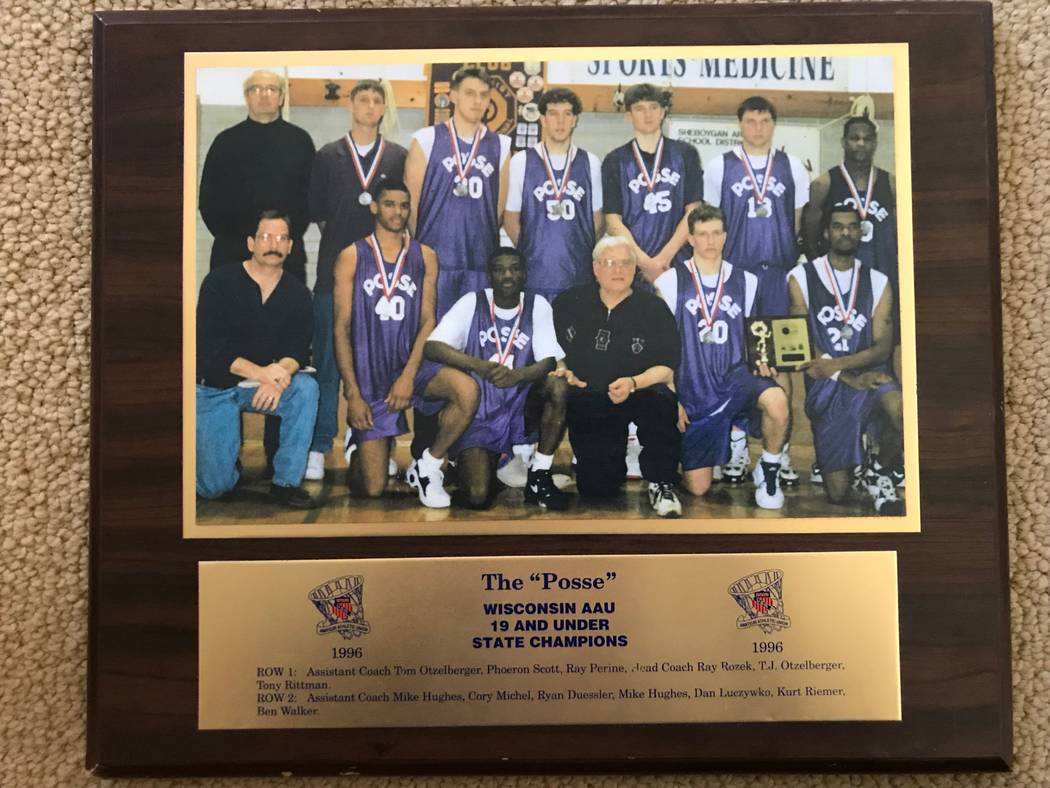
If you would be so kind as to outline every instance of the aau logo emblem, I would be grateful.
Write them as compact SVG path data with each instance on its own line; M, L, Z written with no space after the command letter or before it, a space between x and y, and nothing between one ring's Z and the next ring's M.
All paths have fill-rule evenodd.
M775 569L756 572L737 581L728 588L728 592L745 613L738 617L736 623L738 629L745 629L757 626L766 634L790 627L790 619L784 611L782 583L783 579L783 571Z
M363 580L361 576L348 575L331 580L316 587L308 593L308 598L325 619L317 624L317 634L322 635L335 631L348 640L358 636L364 636L370 632L370 624L364 619L363 600Z
M645 341L643 338L633 337L631 347L632 352L636 355L640 354L644 349Z

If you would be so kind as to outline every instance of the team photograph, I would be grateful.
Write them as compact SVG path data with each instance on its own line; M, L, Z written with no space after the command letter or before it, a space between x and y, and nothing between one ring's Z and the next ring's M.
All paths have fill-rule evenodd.
M188 536L483 533L895 531L917 529L918 498L906 48L883 47L755 47L738 51L590 50L428 53L395 62L365 53L267 53L187 56L184 264L186 393Z

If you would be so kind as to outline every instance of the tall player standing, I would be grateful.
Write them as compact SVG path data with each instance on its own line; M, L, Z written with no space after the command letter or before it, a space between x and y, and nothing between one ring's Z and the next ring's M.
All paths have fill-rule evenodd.
M404 411L412 403L445 401L438 418L439 426L434 442L410 469L422 503L429 507L447 507L451 501L443 488L442 462L449 448L470 423L479 401L476 383L459 371L422 364L424 344L433 327L438 262L433 250L406 236L411 200L403 183L386 180L377 186L369 209L375 219L374 233L346 248L337 261L334 277L335 354L346 398L352 445L356 447L350 459L349 483L354 492L369 497L379 497L386 485L390 438L408 431Z
M784 498L779 477L781 454L787 431L788 409L786 393L770 379L771 371L763 366L757 376L747 367L745 337L746 318L751 316L759 284L755 275L722 259L726 236L723 215L719 208L703 205L689 213L689 240L694 253L690 260L679 262L658 278L655 286L675 316L682 339L682 359L674 377L678 396L679 430L683 433L682 448L683 487L696 496L705 494L712 484L713 468L727 461L730 453L730 426L735 413L754 412L761 419L764 451L754 473L756 505L768 509L782 509Z
M463 66L451 76L449 97L454 112L448 121L421 129L413 135L406 162L405 177L412 199L410 228L417 239L435 250L441 263L437 283L436 319L440 320L452 305L465 294L484 288L487 283L486 264L499 245L499 228L507 191L507 175L511 145L510 137L490 132L483 121L490 104L491 88L486 70L473 66ZM433 419L416 412L412 452L418 460L437 428Z
M504 229L524 258L527 290L542 295L550 304L566 289L594 281L591 253L602 228L603 201L600 162L595 155L572 145L572 137L582 111L582 104L576 93L564 88L553 88L544 92L538 102L543 140L531 148L517 153L510 159L508 196L504 218ZM509 486L520 487L525 485L532 458L533 446L514 446L514 458L498 470L500 480Z
M666 137L663 133L663 123L672 105L672 93L643 82L628 89L624 97L625 110L634 133L631 140L607 154L602 163L603 198L608 234L627 238L634 245L639 274L649 284L669 268L674 259L682 252L688 236L687 215L702 199L704 186L698 152L693 146ZM636 428L632 425L628 440L628 478L641 478Z
M885 472L864 477L879 515L900 515L904 506L897 496L893 475L903 475L903 421L901 387L887 371L893 345L894 293L885 275L861 263L856 254L862 233L860 216L853 207L840 204L828 211L824 232L830 252L807 265L799 265L788 275L792 314L808 317L810 339L820 356L802 367L806 375L806 411L812 425L817 462L822 471L826 496L833 504L847 501L853 471L864 462L860 437L872 419L881 414L879 463Z
M796 265L799 256L797 240L802 210L809 200L809 177L800 159L772 147L777 115L773 104L759 95L744 100L736 110L743 144L708 161L704 173L704 192L708 203L723 210L727 234L724 259L758 276L759 288L755 315L780 317L789 313L786 274ZM734 427L731 436L731 458L722 469L722 479L733 483L743 481L747 475L749 463L746 431ZM785 445L782 455L781 480L786 485L798 484L798 475L790 464L789 446ZM784 373L777 380L787 393L790 404L791 379Z
M624 97L625 111L634 131L632 140L608 153L602 163L603 194L608 234L627 237L635 245L640 273L651 283L668 268L686 243L688 232L686 217L704 196L699 157L693 146L666 137L663 133L663 124L672 102L671 92L643 82L629 88Z
M842 138L843 162L814 180L811 186L809 202L803 213L803 234L807 256L812 259L827 251L822 232L824 215L831 206L843 204L855 207L860 215L862 234L857 256L861 261L889 277L899 304L899 287L895 177L892 173L875 166L874 159L878 146L878 138L876 124L865 115L848 119L844 125ZM894 373L901 380L899 312L894 314L895 322Z
M325 457L336 434L340 374L336 363L333 342L333 291L335 262L343 250L372 231L374 220L371 208L373 186L388 180L399 182L403 180L406 152L403 147L382 137L379 128L386 111L386 91L380 82L364 78L350 90L349 105L352 127L343 137L323 146L314 158L309 190L310 217L321 229L313 303L314 309L313 359L320 393L318 416L310 449L305 479L323 479Z
M413 236L434 250L442 264L438 279L436 312L438 320L463 295L484 288L487 282L486 263L499 245L499 227L507 190L507 169L511 144L510 137L490 132L482 121L490 102L490 88L487 72L477 67L465 67L456 71L450 81L449 98L453 106L453 115L448 121L421 129L413 135L406 162L405 177L412 198Z

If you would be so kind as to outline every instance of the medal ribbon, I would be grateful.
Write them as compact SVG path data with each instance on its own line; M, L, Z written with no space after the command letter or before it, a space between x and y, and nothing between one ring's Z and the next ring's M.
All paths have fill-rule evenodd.
M840 172L843 176L852 196L856 202L861 220L866 220L877 174L873 164L869 172L868 181L865 198L862 203L860 198L859 193L852 178L843 163L839 165Z
M384 266L384 258L376 235L374 233L369 236L368 241L372 249L377 269L379 273L384 296L387 300L391 299L405 262L408 250L407 237L402 236L402 247L395 261L393 273L388 284Z
M353 165L362 188L362 192L367 192L372 181L378 169L385 147L385 141L380 136L373 163L366 174L361 163L361 157L350 134L348 132L345 139L350 152Z
M860 278L855 264L854 267L850 287L849 305L847 309L843 302L842 295L834 270L829 263L827 257L823 257L823 263L832 286L832 293L835 297L837 304L843 315L843 324L848 325L854 309L859 290Z
M453 159L459 178L459 182L465 182L469 173L473 166L481 138L485 130L484 126L480 126L476 131L466 162L462 162L462 154L459 148L458 137L453 120L449 119L445 124L449 135L453 154Z
M498 364L503 365L510 353L519 330L520 323L522 318L524 294L519 297L519 302L516 319L506 346L502 346L499 336L500 332L496 317L494 297L490 303L490 310L491 318L494 329L497 352Z
M691 260L687 267L693 279L694 285L698 294L703 321L709 330L713 328L713 324L720 309L720 302L725 283L724 274L724 266L720 263L715 297L712 309L708 311L704 290L695 263Z
M749 156L741 147L734 152L742 162L746 170L752 181L752 190L754 194L756 202L756 206L765 202L765 195L771 181L771 174L770 170L774 155L774 151L771 146L765 165L762 187L759 191L757 177L751 165Z
M645 167L641 152L636 140L632 140L632 148L634 156L642 178L645 183L649 192L653 192L656 184L656 178L661 166L664 142L662 135L656 147L654 155L654 164L651 176Z
M566 189L571 172L571 166L576 155L577 150L574 146L570 146L567 156L561 184L559 185L553 171L553 166L550 161L546 146L540 142L539 149L540 155L550 180L555 190L554 199L560 200Z

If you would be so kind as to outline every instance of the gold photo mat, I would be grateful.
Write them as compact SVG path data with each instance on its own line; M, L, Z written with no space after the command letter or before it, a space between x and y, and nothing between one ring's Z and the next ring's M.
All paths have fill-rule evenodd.
M207 729L415 727L728 722L902 720L896 552L873 552L416 558L344 560L203 562L199 563L199 728Z
M920 532L920 483L914 311L908 45L885 44L700 47L534 48L288 52L186 53L184 60L183 351L183 537L189 538L493 535L560 534L631 534L640 532L674 534L791 533L911 533ZM684 519L580 519L552 514L526 519L457 519L455 512L430 510L421 522L400 522L395 519L364 523L275 522L205 525L197 523L195 488L195 307L196 303L198 127L197 78L201 68L248 67L277 62L290 66L375 65L379 66L409 63L517 61L583 61L616 58L684 59L749 57L813 57L818 56L881 56L893 59L894 174L896 179L904 422L904 458L908 486L902 491L906 514L899 517L857 516L789 517L758 511L755 516Z

